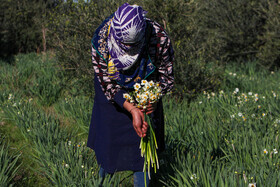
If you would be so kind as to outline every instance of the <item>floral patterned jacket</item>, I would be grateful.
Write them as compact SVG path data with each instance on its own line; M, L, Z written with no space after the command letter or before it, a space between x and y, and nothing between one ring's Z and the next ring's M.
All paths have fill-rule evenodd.
M156 67L156 72L154 76L154 81L159 81L161 86L163 95L171 91L174 86L174 76L173 72L174 52L172 47L171 42L163 28L159 24L154 21L147 19L147 23L151 25L151 29L148 52L151 59L153 63ZM113 80L108 77L107 71L108 49L107 43L108 31L110 23L110 19L114 16L112 15L105 20L99 27L95 32L92 41L92 61L95 73L101 86L103 92L108 100L114 102L116 99L116 97L122 97L123 93L127 90Z

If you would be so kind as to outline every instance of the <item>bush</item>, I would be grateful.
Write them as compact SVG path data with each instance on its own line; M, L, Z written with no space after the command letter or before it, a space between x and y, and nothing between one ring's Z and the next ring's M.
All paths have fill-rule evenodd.
M107 17L114 12L112 10L121 5L121 1L105 1L99 2L91 1L87 2L83 1L76 3L72 1L68 1L56 8L52 14L48 25L49 29L48 40L50 40L52 46L55 51L60 64L68 74L70 78L74 78L78 77L80 81L80 89L85 88L88 90L88 94L93 93L93 69L91 61L91 41L93 33L106 17Z
M101 3L87 2L81 1L78 3L68 2L59 6L53 14L49 24L50 32L49 36L51 37L53 46L56 51L57 56L60 63L71 77L78 77L84 84L80 87L87 87L89 92L92 92L92 85L93 71L90 53L90 42L95 30L105 18L113 13L124 1L104 1ZM205 88L205 83L210 84L211 80L217 79L216 73L211 73L210 77L208 77L210 74L202 70L206 69L206 63L197 64L193 63L190 64L191 59L196 59L197 55L197 40L193 40L194 37L199 38L194 34L197 29L192 18L185 21L185 16L181 16L187 11L193 12L196 4L186 2L181 0L173 1L167 1L160 0L156 1L139 1L139 5L143 6L144 9L148 11L148 17L160 23L169 33L173 43L176 55L176 60L174 69L178 87L177 86L178 93L183 89L187 89L186 93L193 95L194 91L198 91ZM187 69L192 70L194 77L189 77L193 75L185 74ZM213 88L218 85L214 83L209 87ZM202 80L202 82L195 82Z
M264 6L260 7L260 14L263 15L266 20L266 22L264 28L265 31L263 35L259 36L259 39L262 44L262 45L259 50L257 55L260 60L261 64L265 67L269 69L273 69L280 66L280 13L280 4L279 0L278 3L274 1L268 1L268 6Z
M46 51L46 46L47 44L45 39L46 29L46 18L50 9L56 6L58 0L17 0L13 1L7 0L2 0L0 6L1 14L0 23L0 57L5 57L19 53L24 53Z
M188 94L184 94L192 97L198 92L209 89L216 89L220 84L221 74L224 64L232 62L243 62L248 60L252 61L259 58L264 66L268 68L276 66L279 61L279 37L279 5L273 1L238 0L225 2L221 0L208 1L204 0L189 1L181 0L171 0L139 1L137 0L128 2L131 4L137 3L149 12L146 16L158 22L164 27L171 38L175 53L175 58L174 69L176 81L176 92L181 95L183 89ZM93 71L90 54L90 42L94 31L104 19L115 11L124 1L120 0L112 1L105 0L101 2L88 1L90 2L79 1L77 4L72 1L67 1L56 8L50 19L48 27L50 31L49 35L52 45L55 50L59 61L66 71L70 73L71 77L78 77L81 81L81 87L85 88L91 93L93 88L92 83Z
M258 48L258 42L257 37L263 33L263 25L265 20L256 11L258 7L266 5L266 1L243 0L227 1L217 0L213 1L199 0L198 3L199 7L196 12L195 16L196 24L198 25L198 29L202 31L200 36L204 38L200 44L204 51L203 56L205 59L214 60L230 61L238 59L249 59L254 58Z
M175 61L174 65L175 79L175 89L174 91L176 96L183 97L193 98L199 93L204 90L213 90L219 86L221 80L222 66L220 68L214 58L205 60L206 49L204 49L202 45L206 36L204 37L204 31L200 29L197 22L199 17L197 7L202 6L196 1L190 1L178 0L174 1L170 0L166 1L165 0L149 1L148 0L143 3L143 7L148 11L148 17L158 22L165 28L171 39L175 53Z

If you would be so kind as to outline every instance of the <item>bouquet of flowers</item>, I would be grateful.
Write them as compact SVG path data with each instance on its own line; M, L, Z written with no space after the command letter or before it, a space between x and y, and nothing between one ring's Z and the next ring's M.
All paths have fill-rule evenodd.
M125 99L131 103L135 103L136 107L141 108L145 110L149 104L151 104L155 103L162 97L161 90L159 83L154 83L156 82L143 80L142 79L141 84L137 83L134 86L134 91L130 93L127 93L123 95ZM143 157L144 155L144 165L143 170L145 177L145 187L146 185L146 172L145 172L148 168L148 175L150 180L150 168L153 166L155 174L159 166L158 158L156 149L158 148L154 130L153 129L153 122L150 116L145 113L147 112L144 112L145 120L148 123L149 127L147 131L146 136L141 138L140 146L141 152L141 156Z

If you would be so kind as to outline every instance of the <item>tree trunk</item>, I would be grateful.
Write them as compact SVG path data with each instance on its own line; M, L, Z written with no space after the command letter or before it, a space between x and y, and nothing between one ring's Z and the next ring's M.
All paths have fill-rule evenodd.
M43 24L42 29L42 36L43 50L44 54L46 51L46 30L47 30L44 26Z

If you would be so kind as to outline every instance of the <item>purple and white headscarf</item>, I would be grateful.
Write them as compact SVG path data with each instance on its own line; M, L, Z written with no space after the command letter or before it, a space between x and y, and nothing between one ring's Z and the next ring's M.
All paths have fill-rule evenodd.
M142 7L135 5L129 5L127 2L117 9L111 22L111 24L108 39L108 45L109 53L111 57L110 61L113 63L117 70L125 70L130 68L136 61L144 45L145 41L145 32L146 24L145 15L147 12L142 9ZM132 44L130 45L124 45L126 44Z

